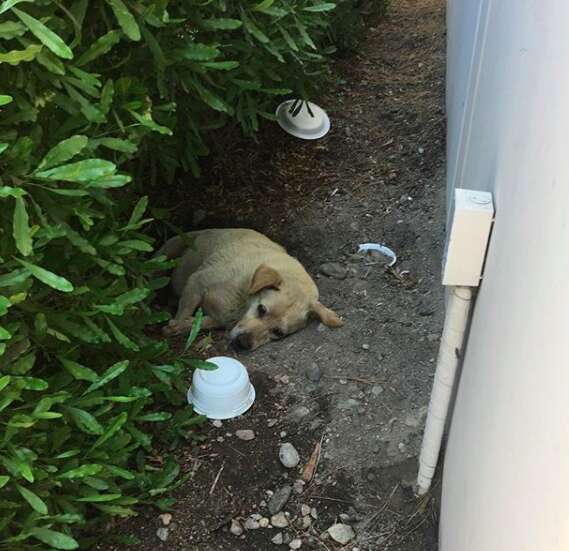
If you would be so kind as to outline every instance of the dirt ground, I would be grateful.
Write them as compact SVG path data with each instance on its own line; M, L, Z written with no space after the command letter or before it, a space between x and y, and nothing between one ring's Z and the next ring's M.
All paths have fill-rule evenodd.
M444 16L442 0L393 0L387 17L371 22L359 53L338 61L337 70L341 80L319 103L331 114L332 132L322 140L306 143L286 135L275 125L267 125L255 143L240 138L238 133L221 143L227 155L213 154L216 164L205 168L204 182L168 190L168 205L177 205L175 220L185 228L224 226L254 227L286 246L316 278L323 302L344 316L345 327L333 331L315 323L300 333L239 358L249 368L258 396L253 408L239 419L204 427L207 444L183 449L184 470L194 474L178 491L170 526L163 527L156 510L148 509L121 526L121 532L139 538L138 550L183 550L188 551L288 549L290 541L300 539L303 549L381 551L434 551L437 547L438 482L430 496L417 501L412 490L442 321L442 294L439 281L444 205ZM260 527L234 536L238 524L265 525L270 494L290 484L295 487L284 509L288 528ZM399 259L395 270L386 270L382 259L357 255L358 243L382 241L396 251ZM292 442L301 456L299 467L287 470L279 463L278 452L282 442ZM357 537L344 546L334 541L325 531L337 521L352 526ZM302 488L297 482L317 443L322 445L315 478ZM233 355L222 334L215 334L209 354ZM245 442L234 435L238 429L253 429L256 438Z

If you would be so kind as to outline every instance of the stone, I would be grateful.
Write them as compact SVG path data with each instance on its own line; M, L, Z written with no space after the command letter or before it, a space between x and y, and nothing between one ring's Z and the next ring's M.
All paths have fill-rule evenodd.
M310 514L313 519L316 520L318 519L318 514L316 509L315 508L311 508Z
M243 534L244 530L240 523L236 520L232 518L230 528L230 533L235 536L240 536Z
M309 506L305 504L301 505L301 515L304 516L309 516L311 512L311 510L310 506Z
M283 535L281 532L279 532L272 538L271 542L276 545L282 545L284 540Z
M246 520L245 525L245 529L248 530L256 530L260 528L260 526L259 521L251 517Z
M326 276L331 278L336 279L342 280L346 278L348 273L348 269L340 263L334 262L329 262L321 264L320 269L321 273Z
M163 542L166 542L168 538L169 534L169 529L165 527L161 527L157 530L156 534L159 539Z
M214 420L212 423L214 427L219 428L223 427L222 426L222 421L220 420Z
M281 464L286 468L294 468L298 465L300 461L300 457L297 451L291 443L285 443L280 446L279 457Z
M287 485L277 490L271 498L268 503L268 508L271 515L275 515L281 511L284 507L288 501L291 495L292 491L292 486Z
M258 521L261 528L267 528L269 525L269 519L265 517L263 517Z
M368 351L370 350L370 345L368 344L362 344L362 349Z
M310 410L308 407L304 406L299 406L292 410L290 414L290 418L294 421L298 423L299 422L305 417L310 414Z
M307 367L304 372L305 376L310 381L316 383L320 381L322 377L322 373L320 367L316 363L312 363L311 366Z
M267 424L268 427L271 428L275 426L278 422L278 420L276 419L268 419Z
M289 548L293 550L297 550L301 548L302 546L302 540L298 539L300 538L294 538L289 544Z
M371 392L374 396L378 396L384 392L384 389L382 385L374 385L371 390Z
M289 522L285 514L281 512L277 514L272 516L270 520L272 526L276 528L285 528L289 526Z
M341 545L345 545L354 539L356 535L352 527L348 525L344 524L336 524L331 526L327 531L332 539Z
M302 480L296 480L293 485L293 489L294 493L298 495L302 494L305 488L305 482Z
M361 402L358 400L352 398L348 398L350 399L340 401L338 404L338 409L343 410L351 410L356 408L360 406Z
M255 434L253 430L247 429L243 429L245 430L236 430L235 435L241 440L246 441L250 441L254 439L255 438Z
M168 513L164 513L159 515L159 518L164 526L169 526L172 520L172 514Z

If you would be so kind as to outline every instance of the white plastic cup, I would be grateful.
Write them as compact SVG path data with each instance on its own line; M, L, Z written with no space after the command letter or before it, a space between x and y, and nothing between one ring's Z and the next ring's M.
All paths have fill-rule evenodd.
M234 418L246 412L251 406L255 399L255 390L249 379L248 373L244 365L232 357L213 357L207 361L218 366L216 370L211 371L196 369L193 375L192 385L187 394L188 402L193 405L194 411L211 419L216 419L220 420Z
M324 110L312 102L308 102L312 115L308 109L307 105L304 101L299 111L294 117L290 110L296 100L287 100L278 106L276 112L277 123L288 133L299 138L309 140L320 138L327 134L330 129L330 121L328 116Z

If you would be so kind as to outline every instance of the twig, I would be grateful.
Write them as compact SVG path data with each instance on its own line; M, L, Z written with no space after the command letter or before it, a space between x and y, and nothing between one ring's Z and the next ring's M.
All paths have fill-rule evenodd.
M319 442L317 443L305 468L303 472L302 478L304 482L308 483L313 480L314 476L315 476L320 459L322 443L324 436L324 432Z
M337 502L349 504L353 505L353 501L351 501L335 498L324 496L312 496L307 499L316 500L324 500Z
M246 454L243 453L232 446L228 445L229 448L243 457L246 457Z
M224 464L222 464L221 468L220 468L212 485L209 492L209 496L211 496L213 493L217 484L224 469Z
M333 379L350 381L363 383L364 384L376 385L377 384L386 384L386 381L382 380L370 380L362 378L356 377L334 376L327 376L327 378Z

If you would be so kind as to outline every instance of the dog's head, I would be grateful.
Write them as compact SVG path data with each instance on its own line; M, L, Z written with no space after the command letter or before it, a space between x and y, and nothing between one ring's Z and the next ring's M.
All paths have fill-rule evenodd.
M231 331L230 336L232 342L239 348L247 350L253 350L268 342L281 339L288 335L293 333L306 326L311 317L315 317L330 327L342 327L343 322L338 315L318 301L318 292L314 284L308 289L297 281L293 279L283 278L279 272L265 265L261 265L257 269L251 281L248 292L249 297L244 315Z

